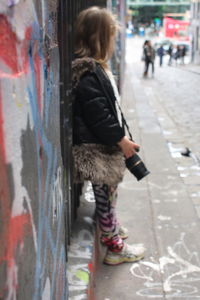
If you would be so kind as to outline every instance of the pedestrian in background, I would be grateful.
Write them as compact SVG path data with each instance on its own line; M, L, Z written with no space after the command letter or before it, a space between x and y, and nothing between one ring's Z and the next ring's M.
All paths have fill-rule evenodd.
M181 57L181 49L179 45L176 46L175 54L174 59L175 57L176 66L178 64L179 60Z
M157 53L158 57L159 55L159 62L160 68L163 64L163 57L165 53L164 50L163 45L162 45L158 48Z
M143 46L143 52L144 60L145 64L144 77L147 77L148 75L149 66L151 63L152 69L152 76L154 75L154 71L155 71L154 67L155 55L155 51L151 44L151 41L147 40L146 40Z
M181 63L184 64L185 64L186 49L186 46L184 45L182 45L180 49Z
M139 260L144 257L144 248L140 245L128 245L122 240L128 237L127 229L120 226L116 216L117 185L123 178L125 167L125 159L134 155L139 146L125 135L124 127L121 113L119 109L119 96L114 78L108 65L108 61L111 57L114 50L115 38L118 26L113 15L107 9L95 7L90 7L79 14L76 27L75 47L76 58L73 62L73 92L74 96L73 107L73 148L75 179L78 183L89 179L92 183L96 204L96 213L101 233L101 242L107 246L107 252L103 262L110 265L117 265L124 262L133 262Z
M168 65L171 66L173 57L173 46L172 43L169 47L168 51L167 52L169 56Z
M145 63L145 57L146 59L145 52L144 50L148 43L148 39L147 41L146 39L143 45L143 48L141 60Z

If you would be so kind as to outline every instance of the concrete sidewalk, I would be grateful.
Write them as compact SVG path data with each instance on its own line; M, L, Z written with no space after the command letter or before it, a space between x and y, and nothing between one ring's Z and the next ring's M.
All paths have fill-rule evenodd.
M118 213L121 223L129 229L129 236L128 243L144 243L147 248L146 258L139 263L121 265L113 267L102 264L103 253L99 260L96 279L96 300L109 300L170 299L200 299L200 241L199 237L200 225L200 169L191 157L184 157L179 153L185 146L185 138L176 123L162 106L161 97L165 97L159 90L155 83L150 83L151 79L146 81L141 78L140 71L135 64L128 64L127 69L123 97L123 107L136 141L142 146L140 154L151 173L148 177L139 182L127 171L125 178L119 189Z
M196 65L191 63L192 64L185 65L181 67L184 71L184 69L187 71L198 74L200 75L200 65Z
M200 93L199 80L199 67L195 67L195 71L190 64L183 67L171 68L165 65L162 69L156 66L155 78L143 79L141 75L143 70L143 66L140 61L140 53L142 42L138 49L138 58L137 54L137 46L130 41L128 53L132 54L133 47L135 56L129 57L125 77L122 102L124 111L134 137L141 146L140 156L142 157L151 173L148 177L139 182L127 171L125 178L119 189L118 213L121 223L129 229L129 236L128 243L144 243L147 248L146 258L142 261L134 264L124 264L113 267L102 264L106 248L97 243L98 238L94 231L93 214L95 205L91 185L87 186L78 213L78 218L73 231L73 237L69 251L68 269L69 299L74 300L88 299L93 300L103 300L176 299L200 299L200 242L199 238L200 222L200 167L195 156L187 157L182 156L180 152L186 147L190 148L193 154L199 155L200 123L199 113L200 107L198 98Z

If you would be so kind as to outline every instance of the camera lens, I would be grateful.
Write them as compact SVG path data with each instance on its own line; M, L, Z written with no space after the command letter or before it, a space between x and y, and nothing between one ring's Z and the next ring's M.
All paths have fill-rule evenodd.
M136 177L138 181L140 180L146 176L150 173L147 169L145 165L139 156L140 155L134 154L133 156L127 159L126 160L126 165L130 172Z

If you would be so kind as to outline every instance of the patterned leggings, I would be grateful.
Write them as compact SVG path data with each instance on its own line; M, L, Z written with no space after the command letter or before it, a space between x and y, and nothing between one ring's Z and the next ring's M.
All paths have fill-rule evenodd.
M96 202L96 212L98 219L100 228L102 232L102 236L101 238L105 245L107 245L109 249L110 250L114 252L118 252L122 249L124 244L121 238L118 233L119 232L119 228L116 216L115 205L116 207L117 193L117 187L115 186L109 186L105 184L98 185L96 184L92 184Z

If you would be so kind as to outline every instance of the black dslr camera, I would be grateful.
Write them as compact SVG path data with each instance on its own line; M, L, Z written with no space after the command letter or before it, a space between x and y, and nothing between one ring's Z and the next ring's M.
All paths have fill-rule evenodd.
M135 153L134 155L127 159L126 160L126 166L132 174L136 177L138 181L145 177L146 176L150 173L147 169L145 165L141 159L138 154Z

